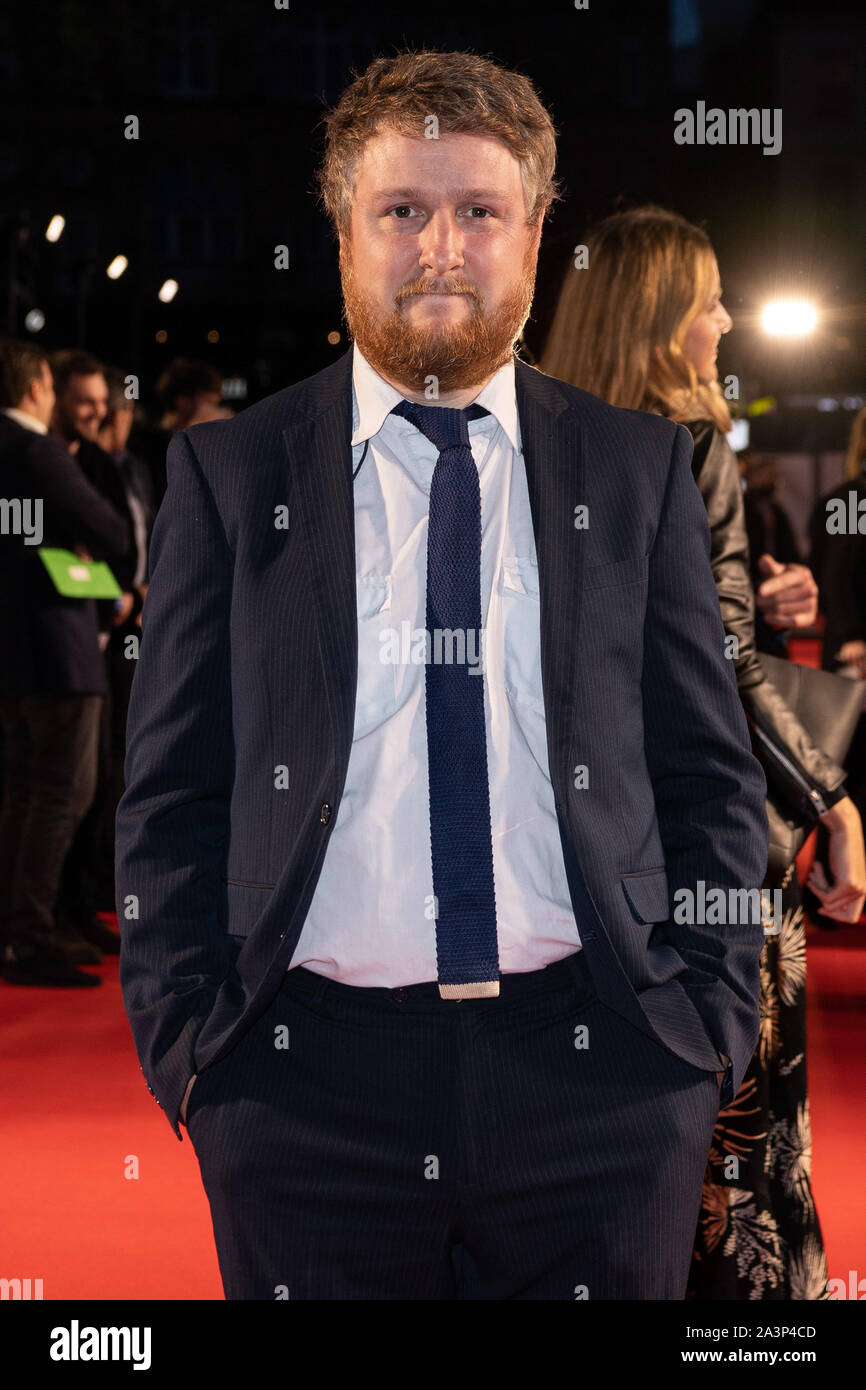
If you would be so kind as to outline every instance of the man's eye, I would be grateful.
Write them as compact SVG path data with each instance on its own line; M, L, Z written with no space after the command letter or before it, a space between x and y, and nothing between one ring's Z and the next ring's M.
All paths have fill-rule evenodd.
M408 220L400 214L412 214L413 208L409 205L398 205L388 211L388 216L397 216L397 220ZM479 217L472 216L470 220L485 220L492 215L489 209L479 205L471 207L467 210L472 214L480 213L483 217Z

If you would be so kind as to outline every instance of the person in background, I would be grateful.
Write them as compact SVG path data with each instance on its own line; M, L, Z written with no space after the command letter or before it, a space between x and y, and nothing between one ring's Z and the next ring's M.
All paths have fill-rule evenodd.
M753 588L757 590L765 578L759 567L760 556L770 555L790 573L800 565L800 557L792 527L786 512L776 499L778 480L778 466L774 458L751 449L745 449L736 456L744 489L744 510L750 558L750 574ZM767 622L759 607L755 614L755 636L757 649L784 658L787 653L784 631L773 627Z
M652 205L613 214L580 239L588 248L589 269L567 271L541 363L542 369L618 405L656 413L686 424L695 439L692 468L708 516L711 563L740 693L747 715L784 760L786 788L799 805L805 797L829 832L829 875L816 863L808 880L826 913L840 921L857 922L866 896L866 872L861 819L844 785L844 772L817 748L764 674L757 657L749 551L738 465L726 438L732 422L716 374L718 342L733 324L723 305L718 266L707 234L678 215ZM826 1295L827 1273L820 1228L810 1185L811 1144L806 1066L805 931L795 864L783 878L781 930L767 936L761 958L761 1030L756 1051L735 1099L720 1111L707 1171L687 1295L697 1299L816 1299ZM817 587L807 568L762 554L759 567L766 576L756 600L770 626L783 629L812 625ZM729 1154L738 1157L737 1177L725 1166Z
M825 670L837 670L846 665L853 666L861 677L866 678L866 535L848 529L837 531L827 528L833 502L842 501L847 515L850 492L854 492L858 506L866 497L866 406L856 416L852 426L846 458L844 481L817 500L810 519L810 563L821 593L820 607L826 618L822 664Z
M90 807L77 829L64 864L56 913L57 932L89 942L94 963L105 954L119 955L119 934L102 920L98 913L114 911L113 895L105 864L104 823L114 808L110 804L112 752L112 687L108 672L107 652L115 626L125 623L141 609L141 599L133 583L140 564L139 526L130 506L128 492L120 469L102 446L101 433L109 411L109 389L103 364L89 352L75 349L55 353L51 358L57 397L53 420L54 431L63 441L94 489L126 520L129 543L123 556L114 555L110 568L122 591L118 600L98 600L100 647L106 672L105 692L100 715L96 786Z
M816 501L810 521L810 563L821 593L821 610L826 620L822 658L823 670L851 673L866 680L866 535L849 528L837 532L828 528L833 501L841 501L847 518L849 507L849 493L854 492L857 506L866 501L866 410L866 406L856 415L851 429L843 482ZM846 783L862 817L866 817L866 717L861 717L849 750L846 762Z
M99 429L107 410L108 390L101 364L91 353L81 350L71 349L53 353L50 360L55 386L55 405L51 424L52 432L63 440L71 454L78 456L84 443L98 444Z
M40 559L37 545L25 543L24 534L0 534L0 722L3 734L3 785L0 809L0 976L11 985L93 987L101 981L76 967L94 959L91 942L58 930L55 914L64 860L95 793L98 733L106 683L95 600L60 597ZM52 373L44 353L32 344L9 341L0 344L0 460L5 497L41 499L43 510L41 545L94 554L111 562L124 554L130 542L127 521L91 486L71 451L47 430L56 405Z
M133 422L135 402L126 395L126 374L114 365L104 369L108 391L107 410L99 429L98 444L118 470L133 526L135 549L135 569L130 580L131 606L124 602L113 618L105 653L110 689L110 732L98 867L97 891L100 903L114 908L114 831L116 811L124 787L123 772L127 712L140 635L140 616L147 589L149 539L155 515L153 479L147 464L130 450L128 443Z
M218 369L207 363L185 358L175 358L157 382L157 392L166 406L161 421L161 426L172 434L191 425L211 420L230 417L231 412L221 405L222 375Z
M158 511L166 490L166 452L173 434L191 425L213 420L231 418L233 411L221 405L223 377L219 369L207 363L193 359L179 357L174 359L162 373L156 384L156 392L164 410L158 425L135 422L129 447L147 463L153 477L155 506Z

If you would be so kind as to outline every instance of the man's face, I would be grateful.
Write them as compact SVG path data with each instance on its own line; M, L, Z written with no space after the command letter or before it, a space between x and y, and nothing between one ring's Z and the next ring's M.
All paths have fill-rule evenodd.
M386 131L369 139L358 163L350 228L340 239L340 265L347 322L352 336L371 365L395 386L423 392L431 375L437 379L440 394L484 383L509 357L528 316L533 296L541 222L528 228L520 164L499 139L462 133L443 135L438 140L416 139Z
M107 382L101 372L85 375L74 374L69 377L66 387L57 397L55 416L56 427L66 440L71 441L78 438L97 443L100 424L106 415L108 396Z

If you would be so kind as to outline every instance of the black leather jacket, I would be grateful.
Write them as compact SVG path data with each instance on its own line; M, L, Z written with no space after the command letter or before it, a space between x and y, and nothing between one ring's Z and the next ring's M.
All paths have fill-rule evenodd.
M725 631L738 639L738 654L734 660L738 689L749 723L755 730L763 761L769 761L785 794L793 804L808 810L817 824L820 814L848 794L844 783L845 771L818 748L762 670L755 643L755 608L741 484L736 458L724 435L710 420L686 423L695 441L692 470L707 511L711 538L711 565L717 588Z

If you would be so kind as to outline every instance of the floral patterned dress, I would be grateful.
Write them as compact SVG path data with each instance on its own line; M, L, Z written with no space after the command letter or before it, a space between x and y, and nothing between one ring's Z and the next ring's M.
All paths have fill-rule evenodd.
M782 884L781 931L766 937L760 960L760 1030L757 1048L733 1103L719 1113L704 1181L701 1206L686 1298L698 1300L827 1300L827 1270L821 1232L811 1188L811 1136L806 1067L806 954L804 917L795 865L791 865Z

